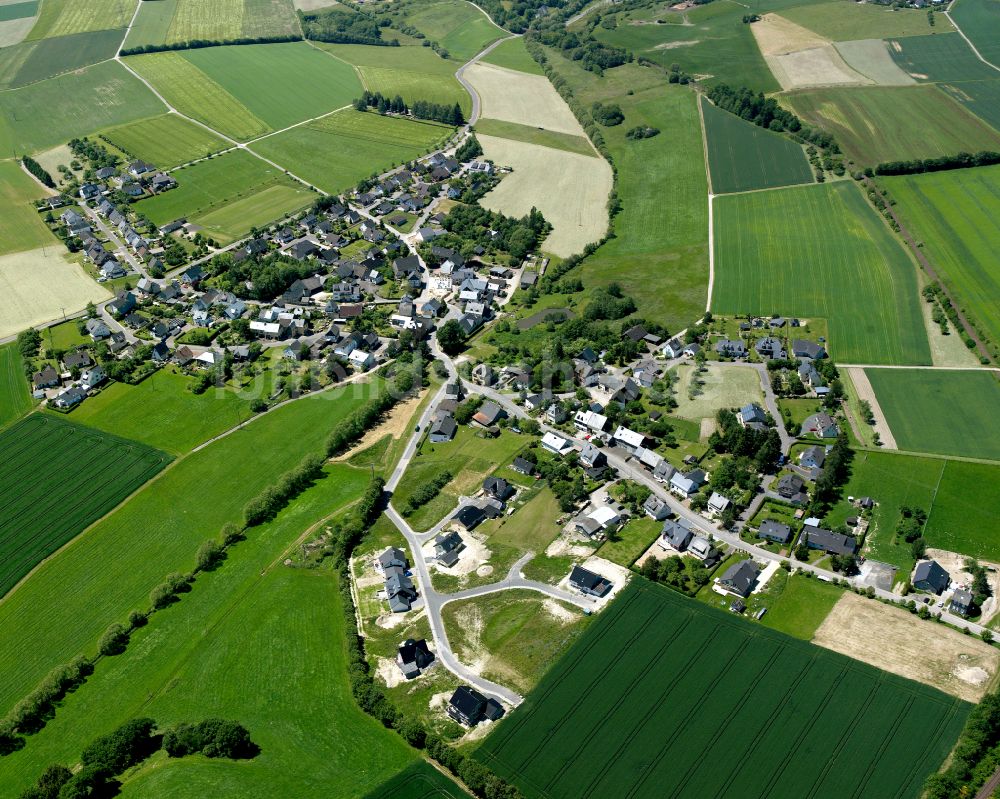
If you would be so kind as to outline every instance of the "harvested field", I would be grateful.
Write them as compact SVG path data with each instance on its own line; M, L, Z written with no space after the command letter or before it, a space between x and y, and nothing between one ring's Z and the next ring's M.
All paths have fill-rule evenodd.
M766 56L767 62L775 76L785 90L815 87L847 85L863 85L870 82L867 78L851 68L832 45L823 46L780 55Z
M1000 652L976 638L941 625L917 621L908 611L863 598L846 591L812 638L814 643L890 672L925 684L967 701L976 702L982 698L990 682L997 672Z
M4 299L0 311L0 337L9 336L30 327L83 309L89 301L98 302L111 298L109 292L92 280L79 265L68 263L64 256L64 247L54 242L51 246L30 251L0 256L0 294Z
M534 205L554 227L542 246L544 250L563 257L581 252L586 244L602 239L608 228L607 199L612 187L612 170L603 158L578 154L511 140L482 135L479 139L487 156L497 164L513 167L514 171L481 200L484 207L518 217L527 214Z
M544 76L531 75L488 64L478 63L469 67L464 74L482 99L482 116L578 136L586 135L567 105Z
M819 48L830 44L829 40L800 25L794 23L782 16L772 13L763 15L759 21L750 26L761 53L766 57L787 54L799 51Z
M0 20L0 48L11 47L18 44L23 41L34 25L37 17L25 17L16 19L4 20Z
M473 755L517 786L529 799L598 796L662 797L665 784L676 799L700 799L719 795L876 799L916 799L926 776L942 761L956 739L971 706L939 691L894 676L694 601L635 577L616 602L596 618L578 642L549 670L539 685ZM725 748L726 757L704 757Z
M878 85L887 86L896 86L911 85L916 82L914 78L902 70L890 54L886 42L880 39L865 39L836 43L835 47L839 54L852 69Z

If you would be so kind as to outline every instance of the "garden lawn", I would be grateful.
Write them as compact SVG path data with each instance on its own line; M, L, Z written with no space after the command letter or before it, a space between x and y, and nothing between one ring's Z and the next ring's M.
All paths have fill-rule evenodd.
M763 625L803 640L810 640L823 621L843 594L843 589L828 583L798 575L789 575L783 589L778 597L767 605L767 611L761 621Z
M961 0L953 4L949 11L954 22L971 41L982 57L987 61L1000 69L1000 4L993 0Z
M746 86L756 91L771 92L781 89L761 54L749 25L741 21L747 9L735 3L713 3L696 7L685 12L683 18L692 24L681 24L681 15L670 14L664 7L657 16L678 24L630 24L630 14L617 15L619 24L611 31L599 25L594 30L595 37L603 42L628 49L638 58L650 59L666 69L677 63L685 71L708 85L723 83L735 86Z
M807 122L825 128L834 135L846 155L860 165L874 165L882 162L934 157L958 153L1000 149L1000 134L936 86L924 85L904 87L860 87L807 90L784 95L785 104ZM941 126L940 119L949 119L949 124Z
M43 215L36 210L33 202L51 193L40 185L22 169L19 163L11 160L0 161L0 255L24 251L48 245L61 246L43 222Z
M157 372L136 386L115 382L78 407L72 414L73 421L110 432L114 432L178 455L188 452L199 444L235 426L252 415L249 411L249 400L228 389L210 389L199 396L190 391L190 379L168 368Z
M3 428L30 410L32 403L29 387L24 371L22 358L16 344L12 343L0 345L0 428Z
M450 58L461 63L466 62L492 42L505 35L504 31L492 23L486 15L477 7L459 0L445 0L414 6L420 9L407 17L407 23L422 32L430 39L438 42L448 53Z
M625 123L602 131L614 159L618 177L617 190L623 209L611 222L615 236L574 270L588 289L618 281L637 304L639 316L665 325L672 330L681 329L704 312L708 285L707 180L695 95L684 87L665 85L655 71L630 64L607 72L603 80L551 51L546 51L555 70L566 79L581 103L588 107L595 101L619 103L626 117ZM640 124L658 128L662 133L652 138L631 142L624 137L627 129ZM634 95L625 94L632 87Z
M399 94L408 103L419 100L452 105L459 102L465 116L471 112L471 98L455 77L455 63L442 58L429 48L414 46L386 47L350 44L331 44L316 42L316 46L320 47L356 67L366 88L390 97Z
M715 198L716 271L712 310L723 314L782 314L786 316L828 318L831 357L846 363L930 364L930 350L919 305L916 269L905 251L852 182L826 184Z
M389 796L395 799L467 799L468 795L427 761L421 760L386 782L370 793L365 795L365 799L384 799Z
M166 114L105 131L100 135L132 157L147 161L162 169L169 169L226 148L230 145L222 139L203 128L175 114Z
M666 784L677 799L713 796L795 796L917 799L925 777L943 761L955 741L972 706L943 693L757 625L636 577L549 671L529 696L476 751L474 756L515 784L528 799L611 795L641 798L662 796ZM705 756L725 749L726 757ZM936 734L920 736L930 726Z
M996 412L1000 405L1000 382L996 373L979 371L870 369L866 372L898 446L902 450L1000 460L1000 427L996 422Z
M261 140L252 144L252 149L327 192L338 193L356 184L362 179L413 159L428 152L448 137L454 129L437 123L381 116L376 113L360 112L350 109Z
M704 120L712 188L713 193L718 194L809 183L814 181L813 173L801 146L781 135L759 127L702 99L701 108Z
M783 10L781 16L826 38L836 42L870 39L939 34L955 29L945 14L935 14L933 27L930 23L926 9L895 9L890 7L871 4L854 4L847 6L839 2L824 2L808 4Z
M662 528L662 523L644 516L630 519L623 528L603 543L597 553L601 557L628 568L654 543Z
M165 107L145 86L118 63L109 61L19 89L0 92L0 153L33 153L63 144L71 138L91 134L96 130L163 113Z
M199 576L189 594L167 610L154 615L147 627L136 633L124 655L103 660L87 683L65 701L43 731L29 739L27 748L0 764L0 790L11 796L50 761L73 762L87 741L137 715L151 716L163 725L215 716L239 720L262 750L256 759L240 762L194 758L170 760L160 753L129 776L123 796L198 796L209 790L219 796L356 796L414 757L402 740L362 713L355 705L348 686L344 620L337 579L333 571L283 567L283 553L318 522L358 498L369 478L366 472L338 464L269 523L254 528L245 541L237 543L217 570Z
M5 713L55 666L93 649L97 638L111 622L123 621L130 610L147 608L149 592L170 572L191 570L198 545L228 522L241 522L244 505L308 455L322 451L330 429L371 395L371 383L307 397L268 413L241 430L175 463L162 476L47 562L0 605L0 711Z
M362 88L355 72L350 65L303 42L204 48L185 51L182 56L208 78L220 86L253 114L275 131L348 105L361 94Z
M515 37L504 41L495 47L482 61L509 69L516 70L532 74L540 75L544 74L540 66L528 52L522 37Z
M5 454L0 468L0 559L0 597L5 594L38 563L111 509L167 465L170 459L165 453L119 437L100 433L60 419L36 414L0 432L0 450Z
M521 507L517 508L513 515L485 521L477 531L489 537L488 547L499 544L512 548L523 554L528 551L543 553L546 548L559 533L560 529L556 522L561 513L557 499L548 487L543 487Z
M135 11L137 0L88 0L84 3L77 0L44 0L41 4L38 18L28 37L30 39L40 39L101 30L126 28Z
M246 233L254 226L265 224L280 218L287 213L307 205L315 195L308 189L250 153L237 151L186 167L173 173L179 185L175 189L142 201L134 207L145 214L156 224L161 225L182 217L202 225L206 234L225 244Z
M955 295L957 302L996 349L1000 342L1000 264L995 255L1000 247L1000 165L917 175L881 178L896 203L895 210L902 222L923 246L923 250L941 279Z

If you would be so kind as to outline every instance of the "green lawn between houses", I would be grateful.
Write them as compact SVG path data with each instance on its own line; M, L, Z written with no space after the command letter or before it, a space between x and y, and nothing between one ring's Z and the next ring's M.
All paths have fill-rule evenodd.
M720 795L763 796L779 784L783 796L845 797L917 799L925 777L943 760L956 739L971 706L937 691L743 620L636 577L611 607L604 611L503 724L476 750L476 756L518 787L530 799L600 795L661 796L664 784L680 799Z
M716 258L712 310L718 313L826 317L829 323L831 355L839 362L913 365L930 363L930 350L919 305L916 269L905 250L866 201L859 187L847 181L716 198L714 203Z
M92 649L96 640L111 622L122 622L130 610L147 606L149 592L166 574L192 568L197 547L209 536L216 536L224 523L241 521L244 504L301 461L303 455L321 451L331 428L370 396L375 381L304 398L262 416L247 427L179 461L129 501L43 565L0 605L0 712L5 713L56 665ZM75 586L68 595L66 585Z

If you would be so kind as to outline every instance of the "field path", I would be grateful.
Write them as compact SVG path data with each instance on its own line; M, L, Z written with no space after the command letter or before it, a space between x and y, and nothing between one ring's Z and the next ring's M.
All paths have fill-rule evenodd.
M983 57L970 39L966 35L954 18L950 15L950 9L947 9L943 12L969 46L979 60L988 66L1000 72L1000 66L994 64ZM959 0L955 0L954 5Z
M884 449L898 450L898 447L886 418L881 408L876 394L869 380L864 368L856 367L850 367L845 370L853 384L860 399L870 403L875 422L873 428L879 436Z

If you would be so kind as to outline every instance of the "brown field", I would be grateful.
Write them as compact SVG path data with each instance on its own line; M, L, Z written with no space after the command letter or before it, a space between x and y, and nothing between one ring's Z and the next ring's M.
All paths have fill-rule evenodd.
M776 14L765 14L759 22L753 24L751 28L759 48L775 77L785 90L809 87L864 84L873 82L850 67L830 41Z
M540 75L533 75L484 63L475 63L463 73L482 99L482 117L496 119L578 136L585 136L583 129L569 108L546 78Z
M968 701L979 702L997 676L1000 651L976 638L933 622L920 620L905 610L860 597L852 593L845 593L818 629L813 639L814 643L907 678L921 682Z

